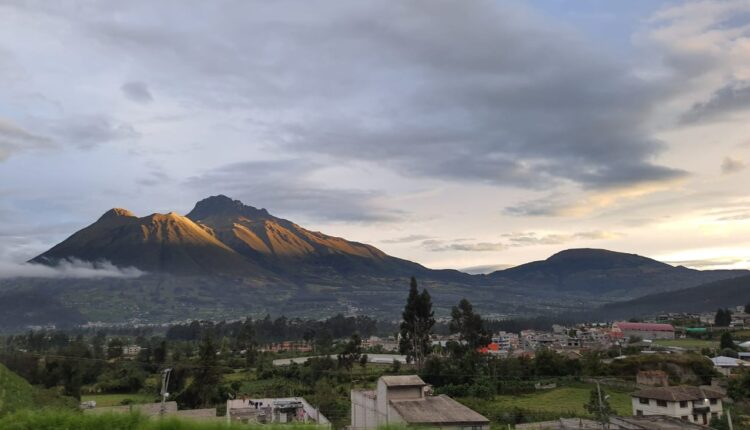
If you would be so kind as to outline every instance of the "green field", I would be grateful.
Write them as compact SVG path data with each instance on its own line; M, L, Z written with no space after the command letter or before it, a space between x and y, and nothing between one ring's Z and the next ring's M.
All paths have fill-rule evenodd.
M669 346L680 347L688 349L697 349L708 348L713 349L718 348L720 342L708 340L686 338L686 339L655 340L653 343L660 346Z
M158 397L153 395L134 393L127 393L125 394L105 394L81 395L81 401L88 401L92 400L96 401L98 407L122 405L123 400L130 399L134 404L147 403L158 401Z
M596 387L592 385L581 384L572 386L558 388L550 390L539 391L531 394L519 395L496 395L493 400L483 400L462 398L461 402L484 414L490 418L497 415L498 411L510 411L516 408L531 412L559 414L563 416L581 416L588 415L584 408L584 404L588 403L591 389ZM609 397L609 402L619 415L632 415L630 394L603 387Z

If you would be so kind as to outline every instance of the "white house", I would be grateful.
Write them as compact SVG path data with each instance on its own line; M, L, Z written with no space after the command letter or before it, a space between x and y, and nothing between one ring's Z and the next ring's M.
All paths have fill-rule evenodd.
M633 415L638 416L663 415L682 419L694 423L707 425L712 417L721 417L723 413L722 394L714 390L691 386L676 386L674 387L656 387L644 389L632 394L632 401Z
M489 420L478 413L445 395L431 396L426 393L426 383L415 375L402 375L400 376L384 376L379 378L376 390L366 390L356 389L351 391L351 429L356 430L376 429L381 426L390 425L425 426L431 428L465 430L489 430Z

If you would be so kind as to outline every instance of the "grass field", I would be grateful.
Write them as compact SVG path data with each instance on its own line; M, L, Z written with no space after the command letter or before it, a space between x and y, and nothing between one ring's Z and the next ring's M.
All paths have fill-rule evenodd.
M685 348L690 349L694 349L711 348L713 349L718 348L720 342L714 341L688 338L686 339L655 340L653 343L657 345L664 346L672 346Z
M81 395L81 401L88 401L92 400L96 401L98 407L122 405L123 400L129 399L133 403L137 404L144 403L150 403L158 400L157 396L135 393L128 393L124 394L105 394Z
M464 403L489 417L497 415L497 411L508 411L518 408L531 412L560 414L582 416L587 414L584 408L584 404L588 403L590 396L590 390L596 387L592 385L581 384L572 386L558 388L550 390L546 390L524 395L498 395L492 400L460 399ZM609 402L619 415L632 415L630 394L603 387L609 397Z

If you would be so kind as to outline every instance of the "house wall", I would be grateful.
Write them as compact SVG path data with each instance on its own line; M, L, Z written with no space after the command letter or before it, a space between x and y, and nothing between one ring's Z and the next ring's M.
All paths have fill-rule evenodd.
M694 407L709 406L710 410L707 415L707 422L711 420L711 413L716 413L720 418L723 413L723 408L722 401L719 399L715 405L708 403L688 401L686 407L680 407L680 402L667 402L667 407L658 406L656 399L649 399L649 405L641 404L638 397L631 397L633 413L634 417L638 415L638 411L642 411L642 415L665 415L681 419L686 416L688 421L700 424L703 424L702 415L698 415L697 419L694 419L693 412Z
M375 428L384 423L384 420L379 419L379 414L377 408L377 402L372 396L362 391L351 390L351 425L353 430L370 429Z
M674 339L676 334L672 331L662 331L640 330L622 330L623 335L629 337L638 337L642 339Z

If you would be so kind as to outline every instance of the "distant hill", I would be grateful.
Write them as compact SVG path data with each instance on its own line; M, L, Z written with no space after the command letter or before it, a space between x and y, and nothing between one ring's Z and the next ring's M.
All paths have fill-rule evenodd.
M615 317L634 317L650 315L666 312L695 312L714 311L719 308L731 307L750 303L750 275L713 282L690 288L674 291L649 295L632 300L608 304L596 311L600 314Z
M640 255L616 252L602 249L569 249L555 254L545 260L533 262L491 273L489 277L497 281L506 280L525 285L533 289L573 293L584 293L602 297L635 297L659 291L671 291L699 285L708 282L739 276L749 272L725 270L700 271L680 266L675 267Z
M88 320L83 316L79 310L73 307L64 305L59 298L52 294L37 290L24 288L20 290L10 289L4 291L0 289L0 328L11 329L17 329L29 326L42 326L55 325L59 327L68 327L84 323Z

